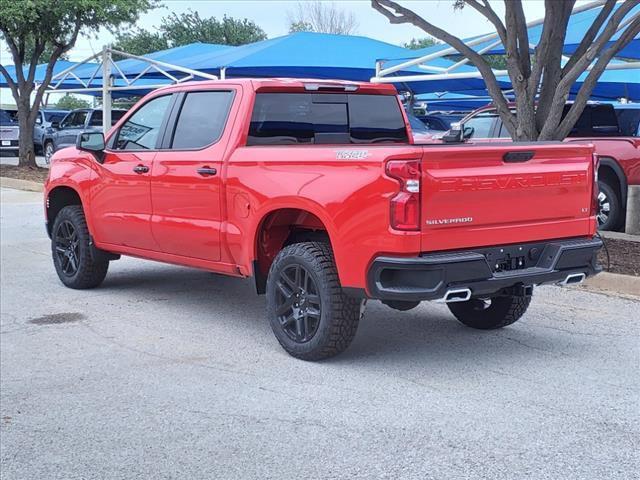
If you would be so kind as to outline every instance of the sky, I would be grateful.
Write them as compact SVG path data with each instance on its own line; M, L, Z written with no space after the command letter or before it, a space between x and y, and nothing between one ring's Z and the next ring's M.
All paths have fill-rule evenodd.
M269 38L288 34L287 12L295 9L298 2L294 0L255 0L251 1L239 0L168 0L161 3L161 7L142 16L137 23L138 27L151 30L160 24L162 17L174 12L179 14L190 9L198 12L201 17L221 17L225 15L237 18L246 18L253 21L265 31ZM421 0L417 1L400 1L402 5L409 7L432 23L458 36L465 37L491 32L492 25L471 8L453 11L453 0ZM371 8L370 0L338 0L333 2L336 6L354 13L359 23L357 34L400 45L412 39L425 36L423 31L411 25L390 25L386 18ZM95 38L81 38L71 52L70 59L77 62L99 51L103 45L110 43L114 37L107 30L101 30ZM524 5L527 21L544 17L544 0L524 0ZM500 15L504 11L503 2L492 0L492 4Z

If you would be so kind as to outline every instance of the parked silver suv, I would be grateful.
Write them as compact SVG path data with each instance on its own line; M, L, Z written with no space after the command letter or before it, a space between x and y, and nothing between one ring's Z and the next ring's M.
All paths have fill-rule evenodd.
M77 109L70 112L59 122L52 122L51 128L48 128L43 137L43 141L45 161L49 163L52 155L59 149L71 146L75 146L78 135L84 132L95 131L101 131L102 127L102 109ZM113 109L111 113L111 122L113 126L126 112L126 110L117 110Z

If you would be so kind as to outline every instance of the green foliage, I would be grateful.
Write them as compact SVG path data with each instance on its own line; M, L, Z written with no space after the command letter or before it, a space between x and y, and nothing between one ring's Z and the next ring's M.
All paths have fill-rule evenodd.
M31 58L24 55L30 44L33 52L37 46L52 49L59 46L67 46L71 42L75 43L75 37L80 29L84 35L97 32L100 27L112 30L122 24L135 21L140 13L148 10L156 5L158 0L0 0L0 30L5 41L16 46L20 58L13 61L30 62Z
M56 108L67 110L72 110L82 108L89 108L92 106L89 102L67 93L56 103Z
M36 167L33 145L33 127L35 123L37 107L41 101L50 81L52 69L58 59L65 55L75 44L79 34L88 35L95 34L102 27L112 32L123 24L132 23L143 13L156 6L159 0L0 0L0 37L8 46L17 74L16 82L12 80L4 66L0 63L0 71L6 79L18 108L18 117L21 123L28 128L20 128L20 141L19 164ZM30 73L34 74L35 66L39 62L48 64L47 73L36 89L28 75L21 75L25 66L30 66Z
M124 52L140 55L164 49L188 44L196 42L211 43L237 46L262 40L267 38L265 32L253 22L246 19L236 19L225 15L220 21L216 17L203 18L196 12L189 10L188 12L180 14L173 13L163 18L157 33L141 29L133 30L116 35L116 40L113 47Z
M418 38L413 38L408 42L404 43L404 47L408 49L416 50L437 45L439 42L432 37L428 37Z
M117 50L136 55L141 55L169 48L169 44L166 37L158 33L148 31L143 29L138 28L116 35L116 41L112 47Z

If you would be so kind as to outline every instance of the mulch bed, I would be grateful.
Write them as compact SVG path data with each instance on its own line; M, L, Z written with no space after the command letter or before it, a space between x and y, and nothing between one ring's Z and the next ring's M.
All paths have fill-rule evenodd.
M607 238L603 238L609 253L609 261L604 247L599 254L599 261L605 270L609 272L637 276L640 276L640 242L634 242L623 240ZM16 166L0 164L0 176L33 181L43 184L48 174L48 170L41 168L20 167Z
M609 253L609 265L607 261L607 255L604 247L599 253L599 261L601 266L607 271L614 273L630 275L636 276L640 276L640 242L633 242L619 239L603 238Z
M48 169L42 168L35 168L1 164L0 165L0 176L42 183L46 180L48 173Z

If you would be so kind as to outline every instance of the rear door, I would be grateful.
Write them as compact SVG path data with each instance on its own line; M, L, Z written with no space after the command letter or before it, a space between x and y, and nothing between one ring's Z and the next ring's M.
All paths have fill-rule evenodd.
M155 238L163 252L171 254L219 262L221 255L220 234L222 219L221 203L223 162L227 146L223 140L237 109L240 91L234 88L226 87L218 90L191 91L178 94L162 144L162 149L155 157L151 182L151 195L153 206L152 229Z
M592 232L593 220L591 216L592 190L594 184L592 146L587 145L545 144L498 144L485 145L436 146L424 148L423 161L422 208L422 250L427 251L446 250L558 238L586 236Z

